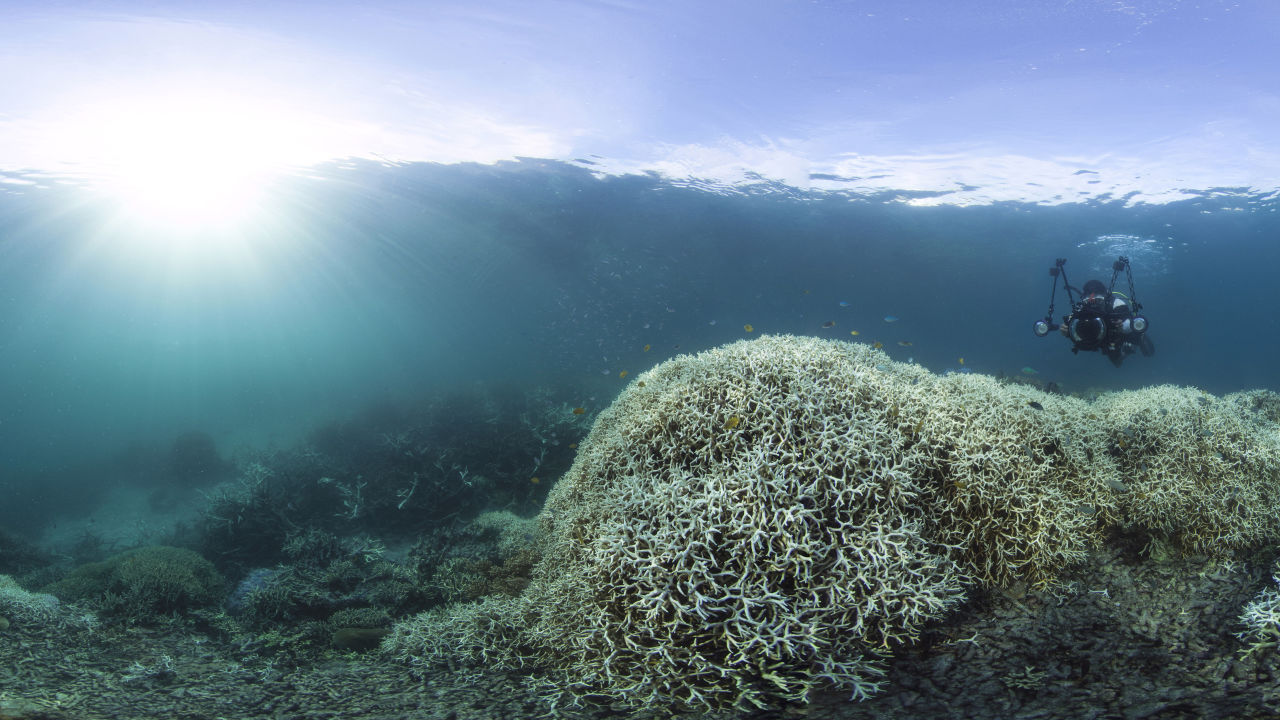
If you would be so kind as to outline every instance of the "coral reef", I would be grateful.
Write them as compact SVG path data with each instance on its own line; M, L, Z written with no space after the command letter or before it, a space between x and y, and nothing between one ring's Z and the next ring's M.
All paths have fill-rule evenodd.
M1105 395L1092 403L973 375L935 376L864 346L792 337L768 336L669 361L639 376L598 419L569 472L556 484L539 519L547 538L532 582L519 597L500 596L430 612L398 624L383 648L395 657L420 666L468 659L494 666L539 668L553 704L600 692L636 704L658 702L696 708L765 707L779 700L806 700L815 688L830 684L866 698L878 688L885 657L962 599L965 587L1028 584L1043 588L1116 529L1149 534L1182 550L1223 555L1280 536L1280 514L1275 507L1280 446L1267 419L1193 390L1166 387Z
M161 622L170 616L213 604L221 595L224 580L211 563L193 551L168 546L151 546L128 551L99 562L79 566L62 579L45 588L51 593L65 600L83 602L106 615L115 617L127 624Z
M911 471L916 444L907 429L915 424L879 390L882 383L907 388L924 376L919 371L883 372L874 366L884 358L863 347L773 337L674 360L644 374L600 417L567 476L558 483L540 517L549 541L533 583L523 595L429 615L399 625L386 647L408 660L442 659L467 648L492 663L495 657L552 668L562 688L599 688L638 703L661 701L708 706L763 704L773 697L803 698L819 683L835 683L865 697L876 688L879 653L912 638L923 623L961 598L962 573L944 552L922 536L929 523L916 498L924 491Z
M1182 548L1211 555L1249 547L1274 537L1280 518L1280 451L1275 426L1264 413L1242 412L1239 396L1220 399L1195 389L1163 386L1103 395L1094 404L1108 431L1107 453L1113 457L1122 474L1125 489L1120 495L1125 520L1168 537Z
M591 417L575 414L550 389L538 387L458 392L434 398L406 410L380 404L349 421L325 425L312 432L306 442L295 448L258 453L240 458L237 480L209 488L198 528L201 553L219 559L219 567L231 575L284 561L281 551L287 538L310 528L344 536L364 531L384 538L417 537L424 526L444 527L498 507L533 514L541 504L550 484L541 482L539 476L557 476L570 466L577 441L587 432Z
M293 535L285 542L283 552L289 562L276 568L257 568L248 572L227 599L227 609L247 627L264 630L294 623L333 621L333 616L358 612L365 616L389 612L403 613L427 607L425 598L410 570L384 558L385 548L377 541L363 536L344 538L313 529Z
M517 595L528 585L533 567L541 559L542 535L536 519L520 517L508 511L490 511L479 515L474 520L452 531L431 536L418 544L410 554L417 573L425 579L426 587L439 602L453 602L477 599L494 594Z
M1246 656L1265 650L1273 649L1280 645L1280 562L1277 561L1272 578L1273 584L1262 589L1244 608L1239 620L1244 628L1236 635L1241 641L1247 643Z
M0 575L0 617L6 618L6 623L10 619L22 622L44 623L53 620L57 615L60 605L58 598L52 595L32 593L24 589L8 575Z

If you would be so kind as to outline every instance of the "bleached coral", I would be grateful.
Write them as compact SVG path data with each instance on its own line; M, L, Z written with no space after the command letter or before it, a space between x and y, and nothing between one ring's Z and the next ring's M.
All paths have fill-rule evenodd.
M908 459L912 452L879 385L906 387L912 377L876 369L883 356L863 347L776 337L670 361L644 374L599 418L570 472L556 485L541 518L549 542L532 587L507 611L526 615L518 643L528 648L522 660L550 668L568 687L595 688L637 703L659 701L711 707L762 704L775 697L802 699L819 684L835 684L863 696L874 692L882 672L879 655L914 637L925 620L939 616L961 597L962 574L943 552L924 539L925 518L916 500L922 491ZM422 657L420 642L441 632L437 616L400 629L388 647L404 658Z
M1256 389L1228 394L1222 397L1222 401L1235 408L1234 412L1241 415L1255 414L1264 421L1274 424L1280 422L1280 395L1272 391L1263 389Z
M522 518L509 511L502 510L482 513L472 522L478 530L496 535L496 547L500 557L506 559L528 550L539 550L540 532L537 521L532 518Z
M1018 580L1045 585L1121 523L1172 536L1186 547L1221 552L1280 535L1268 498L1277 496L1280 447L1275 433L1194 391L1170 388L1113 394L1093 404L973 375L934 376L918 366L899 364L867 346L793 337L767 336L666 362L641 375L598 418L569 472L556 484L541 515L542 559L523 594L437 611L400 623L384 649L404 661L423 664L469 660L540 670L556 703L600 692L637 705L656 702L703 708L766 706L780 699L805 700L816 687L833 684L863 698L875 692L883 677L883 658L960 600L967 584L1004 585Z
M60 601L53 595L33 593L22 588L9 575L0 575L0 615L22 622L35 623L49 623L59 617Z
M1101 449L1104 433L1086 403L1078 399L1046 394L1024 386L1001 384L989 377L957 374L939 378L915 399L921 410L919 441L925 448L920 472L931 479L926 503L931 521L930 538L955 548L956 556L972 577L987 585L1002 585L1021 580L1046 585L1062 567L1081 560L1089 547L1102 541L1102 530L1117 517L1116 467Z
M1274 584L1265 588L1249 603L1245 606L1239 619L1245 629L1235 635L1249 645L1245 652L1246 656L1263 650L1277 647L1280 643L1280 576L1272 576ZM1280 572L1280 564L1276 568Z
M1104 395L1094 403L1105 418L1108 437L1105 451L1115 459L1127 491L1121 495L1122 513L1126 521L1168 537L1184 549L1216 556L1276 537L1280 529L1280 450L1274 426L1242 411L1239 403L1218 398L1198 390L1167 385Z

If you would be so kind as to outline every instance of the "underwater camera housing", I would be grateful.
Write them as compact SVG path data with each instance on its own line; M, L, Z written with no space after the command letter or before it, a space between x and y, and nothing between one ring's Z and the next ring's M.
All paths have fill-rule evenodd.
M1105 318L1109 309L1092 302L1086 302L1082 296L1078 301L1073 295L1073 288L1068 282L1065 268L1066 258L1057 258L1054 265L1048 272L1052 280L1048 311L1043 318L1033 323L1033 333L1038 337L1046 337L1054 327L1053 315L1059 279L1073 311L1062 319L1064 323L1082 320ZM1113 273L1108 291L1108 296L1113 291L1117 280L1122 271L1127 275L1129 287L1128 302L1133 316L1125 322L1126 333L1143 334L1148 330L1148 319L1139 313L1143 307L1136 298L1129 259L1121 255L1113 264Z

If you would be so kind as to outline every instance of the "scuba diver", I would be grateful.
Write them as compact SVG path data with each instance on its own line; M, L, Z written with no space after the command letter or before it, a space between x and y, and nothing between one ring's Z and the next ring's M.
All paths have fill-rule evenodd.
M1058 327L1060 333L1072 341L1072 352L1087 351L1098 351L1105 355L1116 367L1120 367L1124 359L1136 350L1148 357L1154 354L1154 347L1146 332L1148 325L1146 317L1138 314L1143 306L1137 301L1128 257L1121 256L1113 264L1113 274L1109 288L1097 279L1090 280L1080 289L1074 288L1068 283L1065 272L1065 259L1059 258L1049 274L1054 278L1048 314L1034 325L1034 333L1041 338L1047 335L1053 323L1054 300L1059 276L1072 304L1072 312L1064 316ZM1126 271L1129 287L1129 296L1114 290L1114 286L1121 270ZM1079 294L1080 300L1076 300L1072 293Z

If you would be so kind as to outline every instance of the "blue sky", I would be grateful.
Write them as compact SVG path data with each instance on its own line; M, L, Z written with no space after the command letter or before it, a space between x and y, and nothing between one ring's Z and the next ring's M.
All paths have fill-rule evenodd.
M1063 0L1059 2L748 2L51 3L7 9L0 35L0 168L103 176L164 174L180 162L194 173L219 162L246 172L349 156L446 162L499 160L519 156L600 159L604 168L739 180L752 172L806 187L813 172L833 177L818 186L873 190L889 188L947 190L954 202L1024 199L1048 202L1141 191L1150 200L1180 196L1178 190L1223 186L1280 187L1280 78L1280 5L1272 2Z

